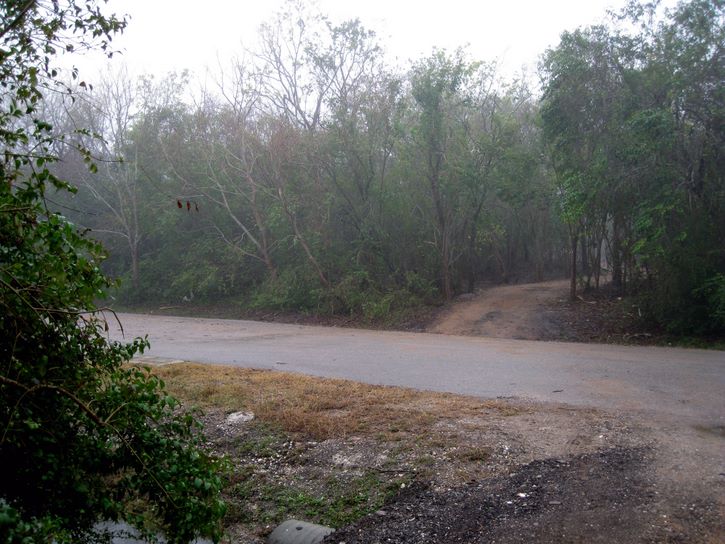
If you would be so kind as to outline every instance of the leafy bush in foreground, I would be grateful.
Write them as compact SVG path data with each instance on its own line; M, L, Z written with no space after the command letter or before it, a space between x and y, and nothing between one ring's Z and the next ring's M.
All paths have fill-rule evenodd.
M220 538L219 520L225 508L218 495L220 462L203 451L197 419L179 409L178 402L166 393L163 382L144 370L123 365L136 353L143 350L147 342L139 338L129 344L107 341L104 317L95 311L94 303L110 284L98 268L103 249L58 214L49 211L45 201L47 190L73 190L72 186L52 176L47 168L62 141L39 114L44 92L67 92L50 63L56 50L87 46L85 36L106 50L112 33L124 27L123 21L103 16L92 1L32 2L13 0L2 3L0 34L0 146L0 315L0 530L1 542L79 542L99 540L93 528L98 521L123 519L147 534L161 529L171 542L186 542L198 535Z

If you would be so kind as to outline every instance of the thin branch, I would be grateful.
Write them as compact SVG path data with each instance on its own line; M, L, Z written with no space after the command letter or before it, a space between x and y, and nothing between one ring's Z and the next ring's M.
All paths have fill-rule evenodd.
M80 399L71 392L61 387L50 384L39 384L29 387L15 380L0 375L0 382L24 390L24 396L31 394L39 390L45 389L55 391L70 399L97 424L103 428L108 425ZM5 435L4 433L3 438L0 442L4 441Z
M19 25L27 14L33 7L35 3L35 0L29 0L23 7L20 12L5 28L0 31L0 39L4 38L5 35Z
M35 312L38 317L42 320L42 316L39 312L37 308L32 305L21 293L21 292L9 283L4 280L5 279L0 278L0 282L15 293L22 302L26 304L29 308Z

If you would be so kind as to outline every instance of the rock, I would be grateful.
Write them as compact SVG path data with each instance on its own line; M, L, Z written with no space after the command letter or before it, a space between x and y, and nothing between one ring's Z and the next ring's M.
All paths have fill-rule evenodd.
M252 412L236 412L229 414L226 418L225 423L228 425L232 425L244 423L248 422L253 420L255 416Z
M269 544L319 544L328 535L335 531L335 529L292 519L284 522L275 529L269 536L268 540Z

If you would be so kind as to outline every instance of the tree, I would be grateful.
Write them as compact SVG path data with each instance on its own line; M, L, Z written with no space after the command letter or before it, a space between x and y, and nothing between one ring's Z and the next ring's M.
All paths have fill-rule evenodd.
M547 52L542 68L545 86L541 112L545 137L548 143L560 197L562 216L569 229L571 249L571 299L576 298L577 254L580 243L585 249L587 237L597 237L596 245L601 246L603 227L611 213L613 217L613 275L615 284L621 284L621 214L615 212L615 206L607 206L607 202L615 202L619 197L617 176L621 174L621 169L613 168L613 147L616 141L612 133L618 125L623 85L615 45L606 27L594 27L590 29L564 33L558 48ZM584 266L590 265L583 250L579 256Z
M49 166L56 158L54 151L65 141L40 114L44 94L69 92L53 62L57 51L99 47L110 54L111 35L125 27L125 21L104 14L95 2L9 0L0 7L0 83L3 93L0 112L0 139L2 143L0 199L0 305L3 317L0 326L0 464L4 469L0 485L0 537L4 542L51 541L62 543L92 541L97 537L94 525L100 520L125 520L147 534L161 529L171 542L186 542L198 535L220 538L219 521L225 507L218 497L220 463L204 451L196 418L178 409L178 402L166 393L163 383L143 369L123 364L148 344L140 338L127 345L106 340L107 324L94 303L111 283L98 271L104 250L46 204L46 194L52 189L74 191L73 186L52 174ZM90 153L84 154L85 162L95 170Z
M638 169L632 168L640 177L646 197L636 210L632 246L648 270L648 287L643 297L644 310L652 317L670 330L682 333L723 332L725 328L722 309L725 298L725 253L722 242L725 231L725 92L722 83L725 79L725 5L723 1L690 0L667 12L661 24L651 27L636 52L643 68L636 80L642 99L628 124L629 159L637 162ZM637 21L647 21L646 12ZM648 170L651 176L641 175Z
M514 174L516 164L522 167L537 149L525 137L525 118L516 111L526 107L530 97L524 92L503 93L495 88L495 66L467 60L461 50L452 55L439 51L415 65L410 76L412 114L408 120L410 133L407 150L413 180L420 177L426 180L427 190L421 208L426 210L433 233L432 242L438 253L439 280L443 294L448 300L465 282L469 291L473 290L482 265L482 238L490 238L494 228L492 220L496 193L516 175L521 186L530 183L536 176L533 169L522 168ZM506 258L500 260L503 280L508 281L515 258L511 250ZM508 206L514 200L498 200L497 204ZM513 248L513 244L506 244L509 250Z
M91 92L95 132L114 134L107 126L126 126L120 146L104 148L86 134L83 146L104 157L122 154L123 161L100 164L102 179L82 173L82 155L75 161L73 179L86 180L73 204L62 209L81 225L90 227L112 251L104 270L133 278L138 267L139 286L113 293L124 300L178 302L193 292L197 299L233 301L247 307L386 317L391 306L406 308L475 287L480 280L509 281L539 278L560 268L559 220L551 211L548 171L540 166L540 132L535 123L537 107L525 85L503 86L496 78L494 66L468 60L463 52L449 54L439 51L417 63L407 74L385 65L376 36L355 20L335 23L292 0L276 18L262 27L259 45L218 76L217 86L187 102L178 92L177 80L145 81L137 92L131 82L115 82L110 94L103 89ZM142 99L128 110L128 101L99 100L98 96L129 96L131 91Z
M587 281L600 265L602 240L606 240L613 285L622 293L637 294L645 314L669 330L678 333L721 331L725 326L722 317L725 263L721 241L723 234L723 161L725 157L723 81L725 77L725 9L722 1L690 0L660 14L656 4L631 3L619 17L640 30L633 36L615 28L595 27L564 34L558 47L547 52L543 65L544 91L542 105L542 124L559 184L559 197L564 216L571 229L572 255L572 295L575 295L578 239L581 243L580 261Z
M421 173L428 182L434 229L434 244L438 252L441 288L446 299L450 299L453 294L452 273L451 268L455 257L455 238L457 234L457 206L460 193L457 172L451 166L453 162L451 147L456 144L453 119L454 111L463 99L462 92L476 67L467 63L460 51L452 58L443 51L435 51L431 56L414 66L411 78L411 92L418 109L417 125L413 134L420 164L424 165Z
M262 263L271 279L277 279L277 268L273 256L276 244L267 219L276 196L274 189L265 185L258 168L264 152L258 133L259 116L257 110L259 99L258 76L253 69L240 60L233 65L229 82L222 80L219 85L223 101L211 96L205 96L188 122L189 135L184 139L184 148L166 152L176 176L182 179L186 185L192 187L221 211L223 216L214 218L214 229L226 244L244 257L250 257ZM184 169L180 157L185 154L194 156L188 168Z
M99 83L91 90L78 92L72 104L66 104L67 100L55 105L55 109L62 109L62 115L56 115L65 126L54 121L58 134L68 134L73 126L85 127L84 135L76 133L74 139L75 146L67 146L59 152L59 160L52 171L62 179L73 179L83 200L94 202L93 212L77 219L80 225L90 228L116 254L123 256L130 266L130 284L134 291L139 291L139 266L141 245L146 235L143 228L151 211L152 203L151 194L143 194L140 182L139 146L133 145L131 132L135 116L141 107L133 82L124 69L116 73L106 72ZM91 154L99 170L91 172L82 164L83 154L76 151L77 147Z

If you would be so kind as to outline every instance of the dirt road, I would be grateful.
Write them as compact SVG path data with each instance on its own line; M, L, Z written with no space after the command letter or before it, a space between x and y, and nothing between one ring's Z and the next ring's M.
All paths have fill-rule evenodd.
M569 280L557 280L532 284L499 286L480 291L475 295L465 295L448 308L426 331L434 333L502 338L536 340L550 336L553 328L558 327L552 320L551 302L564 298L568 295Z

